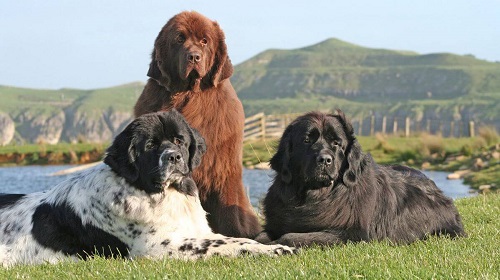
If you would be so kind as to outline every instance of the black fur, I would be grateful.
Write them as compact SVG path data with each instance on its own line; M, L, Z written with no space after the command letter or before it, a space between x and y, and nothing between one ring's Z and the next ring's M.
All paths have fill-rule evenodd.
M16 204L17 202L25 196L25 194L0 194L0 209Z
M446 234L452 237L465 235L460 216L451 199L445 196L437 186L421 172L405 166L383 166L375 163L370 154L364 154L354 134L352 126L348 121L342 111L338 110L335 114L326 114L314 112L302 116L293 121L285 130L276 153L269 162L277 174L264 200L264 212L266 219L265 231L255 239L259 241L298 246L305 246L313 244L324 245L361 241L382 240L387 239L396 243L407 243L424 238L430 234Z
M106 257L127 257L129 247L116 237L90 224L84 224L79 216L66 204L57 205L51 205L46 203L38 206L33 215L32 220L33 226L31 231L34 239L42 245L52 249L57 252L60 251L67 255L77 255L84 259L97 254Z

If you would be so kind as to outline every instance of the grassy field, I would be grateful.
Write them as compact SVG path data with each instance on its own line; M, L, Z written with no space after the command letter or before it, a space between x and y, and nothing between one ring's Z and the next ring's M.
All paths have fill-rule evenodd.
M500 194L492 194L457 200L456 203L464 222L468 237L455 240L444 238L434 238L424 241L402 246L395 246L384 242L349 244L324 249L314 248L302 250L298 255L272 258L268 257L244 257L233 259L218 257L202 261L154 260L145 259L127 260L110 260L99 258L90 261L73 263L66 262L55 265L19 266L8 269L0 269L0 279L361 279L500 279L500 220L497 216L500 212Z

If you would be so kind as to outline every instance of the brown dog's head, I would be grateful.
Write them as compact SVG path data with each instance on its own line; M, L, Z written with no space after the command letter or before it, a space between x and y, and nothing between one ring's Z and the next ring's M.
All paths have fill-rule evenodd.
M277 152L270 161L271 166L277 173L276 179L281 181L283 185L293 187L286 191L292 191L294 195L308 189L316 189L326 187L331 187L338 183L350 186L356 184L357 178L361 173L367 163L362 153L361 147L355 137L352 126L342 111L338 110L333 114L325 114L318 112L312 112L297 118L286 129L280 141Z
M149 70L147 75L155 80L160 84L173 92L189 90L197 91L207 88L215 86L221 81L230 77L233 72L233 67L227 54L227 48L225 42L225 37L223 32L217 23L196 12L183 12L170 19L162 29L156 38Z

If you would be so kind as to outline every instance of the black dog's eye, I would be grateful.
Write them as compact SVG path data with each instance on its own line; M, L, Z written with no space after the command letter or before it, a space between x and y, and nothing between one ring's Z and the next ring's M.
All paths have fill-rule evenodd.
M175 145L179 145L182 144L182 140L178 138L175 137L173 141L173 142Z
M155 148L155 144L151 141L148 141L145 145L145 149L147 150L151 150Z
M338 140L334 140L333 143L335 146L341 146L341 142Z
M208 40L205 38L203 38L200 42L202 46L206 46L208 44Z
M185 38L183 34L179 34L176 39L177 43L181 44L185 42Z
M310 140L308 136L305 137L303 142L306 143L310 143Z

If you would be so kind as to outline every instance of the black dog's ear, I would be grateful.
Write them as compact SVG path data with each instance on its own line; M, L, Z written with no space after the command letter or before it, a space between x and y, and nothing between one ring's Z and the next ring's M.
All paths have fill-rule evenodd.
M217 87L218 83L223 80L229 78L233 73L233 66L228 56L226 43L225 42L225 35L220 27L217 22L213 22L215 30L218 30L217 50L215 55L214 62L208 76L210 80L210 82L213 86Z
M280 176L282 181L286 184L290 184L292 180L292 175L290 169L290 155L292 147L291 130L291 124L285 131L279 143L278 149L274 156L271 158L270 162L271 168L277 172Z
M191 142L189 148L189 166L190 170L192 170L201 164L202 157L203 155L206 151L206 144L204 139L201 135L196 129L192 128L191 127L191 132L190 134L191 138Z
M114 172L123 177L130 183L133 183L138 180L139 174L138 168L136 164L136 160L137 156L134 143L134 137L133 133L135 125L135 122L132 122L118 135L115 138L112 145L107 149L104 159L104 163L111 167Z
M362 174L368 164L367 157L363 154L361 146L357 140L352 125L348 120L345 115L341 110L337 109L333 116L337 118L343 127L345 133L348 141L348 144L345 151L346 157L346 162L342 168L344 171L343 177L343 181L346 186L355 186L360 178L363 176Z

